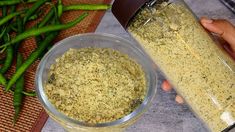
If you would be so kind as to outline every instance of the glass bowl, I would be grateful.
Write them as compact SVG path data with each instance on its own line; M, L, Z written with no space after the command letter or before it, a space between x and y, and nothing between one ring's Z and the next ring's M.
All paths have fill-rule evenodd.
M42 59L37 69L35 81L36 87L37 96L40 102L50 117L56 121L66 129L66 130L71 131L121 131L135 122L146 110L150 105L156 94L157 76L152 61L138 48L128 41L122 38L112 35L108 34L104 34L88 33L89 34L74 35L76 36L69 37L59 42L53 46L50 50ZM112 122L103 123L94 125L90 125L73 119L68 117L62 113L59 112L49 101L44 91L43 85L46 81L47 83L48 75L51 64L55 63L55 59L62 55L71 48L75 48L77 49L86 47L111 48L118 51L128 55L130 58L134 59L137 63L141 65L145 73L147 82L147 87L146 96L143 102L131 113L122 118Z

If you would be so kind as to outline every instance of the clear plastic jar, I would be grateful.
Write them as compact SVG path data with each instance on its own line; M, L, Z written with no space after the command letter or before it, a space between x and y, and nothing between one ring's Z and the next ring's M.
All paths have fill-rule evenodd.
M222 50L200 24L195 16L182 0L172 0L169 2L158 2L155 4L151 3L151 2L141 8L130 21L127 27L127 30L137 41L150 56L158 66L166 77L175 88L178 94L184 97L186 101L199 118L203 120L210 130L214 132L219 132L235 124L235 63L229 55Z

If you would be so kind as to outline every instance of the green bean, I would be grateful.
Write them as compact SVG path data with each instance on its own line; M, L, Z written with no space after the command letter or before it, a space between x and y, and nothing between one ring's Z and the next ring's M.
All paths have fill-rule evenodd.
M0 64L4 64L5 60L5 57L0 59Z
M58 5L57 9L58 7L58 11L57 14L58 12L58 16L59 18L62 14L63 12L63 9L62 0L58 0Z
M25 95L26 96L35 97L36 96L36 92L34 91L22 91L21 93ZM14 90L10 89L9 91L14 94Z
M19 79L16 82L16 86L14 91L13 100L13 104L15 112L13 123L15 124L17 119L20 112L23 99L23 95L22 92L24 88L24 78L22 74ZM23 58L21 54L19 53L18 52L17 57L16 70L18 70L20 66L21 66L23 62Z
M32 14L36 12L37 9L46 2L49 0L39 0L29 9L24 17L23 22L24 25L28 19L29 19Z
M10 13L12 13L16 11L16 7L17 6L13 5L11 6L10 7Z
M17 22L15 21L12 23L9 24L15 28L17 26ZM16 16L16 18L19 17L21 16Z
M13 59L14 51L13 52L13 48L14 47L11 46L7 47L7 51L6 49L7 54L6 59L1 69L0 68L0 73L4 74L10 67L12 63Z
M53 40L58 34L57 30L56 32L51 32L50 34L46 35L46 37L34 52L33 51L30 55L21 66L15 73L12 77L7 85L6 90L7 92L18 79L27 69L33 62L37 60L37 59L40 55L47 47ZM56 24L60 22L57 22L60 20L58 20L57 19ZM52 24L54 24L53 22Z
M7 27L3 27L0 35L0 40L6 32Z
M10 14L17 12L16 11L16 5L11 5L10 8ZM11 26L11 29L14 29L14 27L12 23L10 21L9 25Z
M43 40L42 36L43 37L42 35L39 35L35 37L35 40L38 47L39 45L39 43Z
M1 26L16 16L17 16L23 13L23 11L19 11L21 12L16 12L8 15L4 17L0 20L0 26Z
M16 24L14 24L15 22L15 20L12 24L10 21L10 24L6 24L7 26L7 28L6 33L10 33L11 31L15 32L19 31L17 29Z
M0 73L0 84L4 86L6 86L7 82L6 79L3 75L3 74Z
M16 27L13 26L15 25L9 25L10 29L16 32L18 31Z
M20 17L18 16L16 19L17 27L18 33L22 33L23 31L23 23Z
M30 16L29 20L28 18L29 21L37 19L39 16L38 14L33 14L35 15Z
M27 3L31 3L36 2L39 0L27 0Z
M25 61L19 68L12 77L8 83L6 89L7 92L12 86L27 69L34 61L36 61L39 56L46 48L52 41L57 35L59 33L55 32L50 33L48 36L47 36L36 50L30 54L30 55Z
M63 6L63 11L78 10L106 10L111 8L111 5L105 4L76 4L78 5L73 5Z
M38 28L40 28L46 25L51 18L53 17L54 13L55 12L53 8L51 8L49 12L47 14L38 25ZM37 37L35 38L37 46L39 46L39 44L42 40L42 36L41 35L37 35L39 36L35 36ZM43 53L42 53L39 58L42 58L43 57Z
M10 67L12 63L14 54L13 47L12 46L8 46L6 51L7 53L6 54L6 58L4 63L1 69L0 68L0 73L4 74ZM5 34L4 36L4 40L5 42L9 41L9 34Z
M5 18L7 14L7 6L4 6L2 7L2 16L0 21L4 18ZM2 33L1 32L2 36L1 36L2 39L2 36L4 36L6 30L5 29L7 29L7 27L1 27L2 25L0 25L2 31ZM4 31L5 30L5 31Z
M10 5L14 5L20 3L22 1L20 0L7 0L3 1L0 1L0 6Z
M17 28L17 34L19 34L23 32L23 26L24 28L23 23L20 17L19 16L16 18ZM21 42L20 41L16 43L15 45L15 49L17 52L20 45Z
M48 13L39 24L38 27L39 28L44 27L42 26L46 25L47 22L52 18L54 14L54 10L52 8Z
M31 96L32 97L36 96L36 92L34 91L29 92L23 91L22 93L27 96Z
M2 9L2 15L4 18L7 14L7 6L3 6Z
M14 23L10 24L12 23L5 24L7 28L6 29L5 34L9 34L12 30L14 31L11 27L12 25L14 29L15 27L15 23L14 25L15 21ZM15 30L16 30L16 29L15 28Z
M56 18L57 16L58 15L54 14L56 11L56 8L53 4L52 7L48 13L47 13L45 17L44 15L44 18L36 25L38 29L39 28L40 28L46 25L50 19L52 19L54 16L55 15Z
M38 59L42 59L47 52L48 51L49 51L52 46L53 45L48 45L46 49L39 55ZM39 46L41 41L43 40L42 36L37 36L36 38L36 42L37 46Z
M4 1L0 1L0 6L10 5L14 5L18 4L22 2L22 0L2 0ZM38 1L39 0L29 0L25 3L30 3Z
M69 22L65 24L61 24L51 25L40 28L34 28L26 31L18 35L10 41L9 42L4 44L5 45L0 46L0 48L4 48L5 47L16 43L24 39L32 36L36 36L41 34L44 33L48 32L61 30L69 28L75 25L84 19L88 14L89 13L83 13L83 14L76 19L76 20Z
M28 21L35 20L39 18L43 13L43 10L40 10L30 16L28 19Z
M4 63L1 69L0 68L0 73L4 74L11 66L11 65L13 61L14 54L14 50L12 46L8 46L6 52L6 58ZM10 40L10 36L9 33L11 29L9 26L6 28L6 32L4 36L3 35L3 39L5 43L9 41ZM14 5L12 6L11 7L10 13L13 14L14 14L15 10L15 6Z

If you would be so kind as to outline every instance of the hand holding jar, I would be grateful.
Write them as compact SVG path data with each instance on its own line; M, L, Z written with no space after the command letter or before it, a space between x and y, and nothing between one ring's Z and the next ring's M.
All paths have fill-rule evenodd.
M231 23L226 20L221 20L223 19L218 20L214 20L205 18L201 18L201 20L200 21L204 28L211 32L216 34L218 35L227 42L227 43L223 45L224 49L235 59L235 28ZM161 86L163 90L167 92L172 90L172 86L170 84L166 79L164 82L163 80L162 86ZM178 95L177 95L175 99L176 102L180 104L184 103L184 101L182 97Z

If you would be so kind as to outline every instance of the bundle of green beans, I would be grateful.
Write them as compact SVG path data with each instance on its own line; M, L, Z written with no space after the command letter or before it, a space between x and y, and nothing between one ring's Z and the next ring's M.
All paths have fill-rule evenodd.
M83 13L74 20L70 22L64 24L60 23L60 18L63 12L73 10L106 10L110 8L110 5L102 4L81 4L64 6L62 0L58 0L56 3L49 0L2 0L0 3L0 9L2 10L2 14L0 17L0 46L1 54L0 56L4 56L0 61L1 66L0 69L0 85L2 85L5 92L12 92L13 96L13 103L15 114L13 119L13 123L15 124L19 115L24 96L34 96L36 95L34 91L28 92L24 90L24 74L27 69L37 60L45 54L48 49L51 45L50 44L58 34L60 30L68 29L74 26L80 22L89 14L86 12ZM37 44L37 48L24 60L22 56L22 53L18 50L23 40L30 37L35 37ZM50 9L48 13L44 15L36 25L29 29L25 28L28 22L40 18L42 13L45 12L42 7L46 5L50 5ZM12 61L16 60L16 71L10 78L6 78L5 74L12 65ZM25 7L24 9L18 10L17 6ZM10 35L15 34L17 35Z

